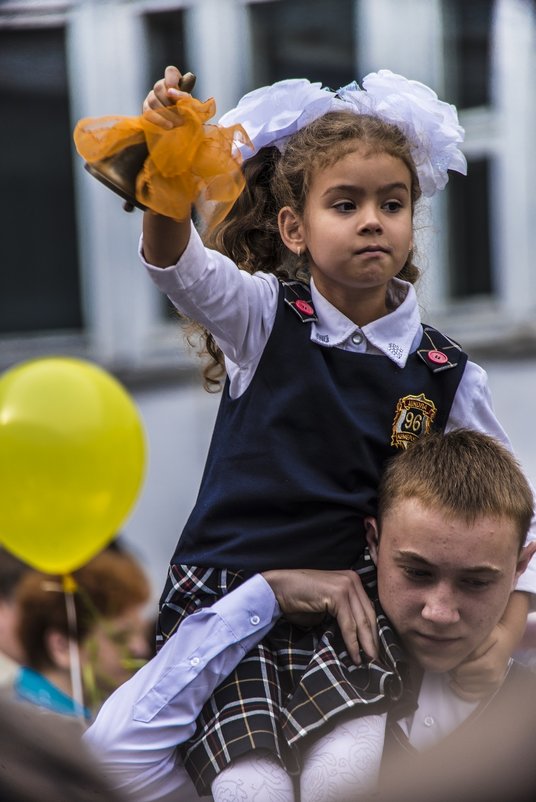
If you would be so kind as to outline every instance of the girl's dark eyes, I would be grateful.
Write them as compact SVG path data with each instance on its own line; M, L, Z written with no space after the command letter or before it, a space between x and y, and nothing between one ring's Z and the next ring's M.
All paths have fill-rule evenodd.
M352 201L348 201L340 201L333 204L333 208L337 211L342 212L349 212L356 209L356 204ZM403 204L397 200L391 200L386 202L382 205L382 209L390 213L398 212L403 208Z
M351 201L339 201L333 205L333 208L338 211L343 212L353 211L356 208L354 203Z
M384 208L389 212L396 212L402 209L402 205L400 201L396 200L390 200L384 204Z

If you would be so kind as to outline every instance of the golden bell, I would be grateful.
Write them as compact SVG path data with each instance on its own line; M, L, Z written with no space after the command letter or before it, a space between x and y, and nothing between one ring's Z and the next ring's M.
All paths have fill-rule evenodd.
M85 163L85 169L107 187L124 199L123 209L130 212L136 207L142 210L148 209L136 197L136 179L143 166L148 154L148 150L145 142L127 147L110 157L91 163ZM193 73L189 72L182 76L179 82L179 87L182 91L191 93L195 85L196 77Z
M142 168L148 153L146 143L140 143L126 148L114 155L91 164L85 163L85 169L93 176L124 199L123 208L127 211L133 211L134 207L146 210L145 206L136 199L136 178Z

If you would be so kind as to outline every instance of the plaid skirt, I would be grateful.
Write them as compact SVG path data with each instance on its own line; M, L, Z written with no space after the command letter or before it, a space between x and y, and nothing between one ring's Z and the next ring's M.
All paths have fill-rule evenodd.
M238 757L255 749L268 750L276 755L289 774L299 774L301 750L313 733L318 735L321 727L329 728L336 718L373 714L385 711L401 698L407 669L404 653L377 600L375 567L367 553L356 569L375 606L380 643L380 658L357 666L350 659L335 619L328 616L321 625L303 628L281 618L263 640L245 656L230 676L220 684L201 711L194 736L179 747L186 768L200 795L210 795L210 787L217 774ZM240 571L171 564L160 612L158 640L161 644L170 637L184 618L199 608L211 605L220 597L230 592L248 577Z

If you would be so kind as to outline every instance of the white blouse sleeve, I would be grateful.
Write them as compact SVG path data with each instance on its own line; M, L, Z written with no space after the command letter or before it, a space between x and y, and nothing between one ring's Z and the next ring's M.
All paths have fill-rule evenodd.
M201 708L217 686L236 666L248 651L264 637L280 615L279 608L271 588L261 575L256 575L210 607L200 610L186 618L176 632L150 661L106 700L93 723L83 736L94 752L114 787L132 796L139 802L149 802L197 798L192 783L177 755L176 746L193 735Z
M446 432L458 428L468 428L483 432L497 439L513 451L509 438L496 417L493 408L492 399L486 372L476 363L468 361L453 402L446 428ZM518 580L516 588L533 594L533 608L536 601L536 558L533 557L526 570ZM532 522L527 537L527 541L536 540L536 516L533 515Z
M155 267L146 262L143 256L143 240L140 240L139 255L152 280L161 291L166 294L180 313L202 325L211 332L226 357L237 365L243 366L260 357L272 329L277 309L278 295L278 281L273 274L259 272L252 275L238 268L230 259L215 251L205 248L196 230L192 225L189 243L177 264L164 268Z

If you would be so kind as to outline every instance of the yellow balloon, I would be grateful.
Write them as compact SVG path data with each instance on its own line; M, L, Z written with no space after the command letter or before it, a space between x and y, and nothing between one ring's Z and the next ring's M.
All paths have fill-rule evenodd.
M145 459L145 440L141 420L135 404L120 383L105 371L92 363L70 358L42 358L23 363L6 371L0 379L0 543L21 559L39 570L51 573L67 573L81 566L99 551L115 536L131 510L143 482Z

